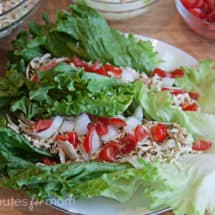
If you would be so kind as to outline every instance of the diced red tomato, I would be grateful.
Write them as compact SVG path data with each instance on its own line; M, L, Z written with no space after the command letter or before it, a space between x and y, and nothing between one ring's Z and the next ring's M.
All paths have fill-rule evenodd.
M38 76L36 75L35 75L30 79L36 84L40 83L39 82Z
M173 95L185 94L187 92L185 90L181 89L175 89L170 93Z
M78 144L78 134L75 132L68 132L65 134L61 135L57 135L55 136L55 140L60 141L68 141L75 147L73 148L77 148Z
M207 17L207 21L210 22L215 22L215 10L210 13L209 14Z
M189 11L191 13L195 16L200 18L203 19L207 20L209 22L215 22L215 1L213 0L181 0L183 4Z
M196 0L195 8L203 8L204 6L204 1L206 0L198 0L197 2Z
M198 151L205 151L209 149L214 144L212 142L203 140L197 140L193 145L192 149Z
M199 8L192 8L188 10L195 16L201 18L205 18L206 16L203 10Z
M198 109L198 105L195 103L192 104L186 103L182 106L182 110L187 111L197 111Z
M56 141L67 141L68 139L69 138L65 135L56 135L55 138Z
M113 73L114 75L119 76L121 75L122 71L120 68L109 64L104 64L103 67L107 73L109 71Z
M152 127L151 128L151 136L153 140L154 141L159 142L164 141L167 137L167 129L165 125L158 123L158 124Z
M106 122L102 122L101 120L97 120L99 121L95 122L95 128L99 136L100 136L104 135L108 133L108 127Z
M89 68L93 71L95 71L99 69L100 67L100 65L98 61L96 61L96 62L92 64Z
M113 141L110 142L105 144L105 145L101 150L99 154L98 159L101 161L114 162L116 158L116 157L120 152L122 148L122 145L120 143Z
M127 123L123 120L122 119L113 117L114 118L108 118L107 122L109 125L113 125L119 127L123 127L127 125Z
M94 125L93 124L88 127L88 132L84 140L84 144L83 142L84 148L86 153L90 153L92 148L92 140L93 134L96 130Z
M74 147L76 149L78 145L78 134L75 132L68 132L66 135L68 139L68 140Z
M170 74L167 72L161 69L157 68L156 67L152 73L152 76L157 75L163 78L168 77L170 77Z
M71 60L74 65L78 67L83 67L86 72L90 72L95 73L106 76L110 76L108 74L108 72L112 72L113 74L118 76L121 75L122 71L120 68L113 65L108 64L104 64L102 67L99 63L100 62L96 62L91 65L90 65L86 62L82 60L77 57L73 57L72 60Z
M96 73L102 75L107 76L111 76L107 73L109 72L112 72L113 74L118 76L121 75L122 71L120 68L109 64L106 64L102 66L99 66L99 63L97 62L95 63L90 66L85 66L85 71L90 72Z
M167 90L171 91L171 94L174 95L184 94L187 92L185 90L181 89L169 88L165 87L160 90L165 91L169 91Z
M207 6L209 11L211 11L215 9L215 4L214 0L204 0L204 1Z
M100 67L100 68L94 71L94 73L100 74L101 75L108 76L107 71L102 67Z
M114 125L112 126L122 127L126 126L126 122L123 120L118 118L112 117L114 118L97 117L92 116L90 117L93 122L93 126L94 125L97 132L99 136L100 136L104 135L108 133L108 125Z
M120 141L123 146L121 150L122 153L124 154L128 154L135 149L136 146L138 142L135 136L131 134L126 134L126 136L120 140Z
M53 165L57 164L57 162L49 158L45 157L43 158L41 158L40 161L45 164L48 165Z
M199 0L182 0L183 5L188 9L191 8L195 7L198 1Z
M84 67L85 71L88 72L96 73L101 75L108 76L108 75L105 69L101 66L100 66L99 62L95 62L94 64L90 65L89 66L86 62L86 65Z
M198 100L199 96L200 96L199 93L195 92L189 92L190 99L191 98L195 100Z
M83 67L87 64L79 58L75 56L74 56L71 61L76 67Z
M177 69L173 71L170 73L171 78L179 78L184 76L184 71L180 69Z
M49 70L57 66L57 63L55 59L52 60L48 63L40 67L39 70L40 71L44 72Z
M46 119L44 120L40 120L36 122L33 128L33 131L36 132L42 131L48 129L52 124L52 120L50 119Z
M135 136L137 141L142 141L144 138L145 140L145 138L148 134L146 130L145 130L143 126L139 125L135 128L134 132L135 134Z

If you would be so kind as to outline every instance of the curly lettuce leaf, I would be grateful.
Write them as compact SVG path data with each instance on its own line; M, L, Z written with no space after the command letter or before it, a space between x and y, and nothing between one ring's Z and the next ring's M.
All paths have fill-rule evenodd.
M156 168L149 164L145 162L141 163L141 168L138 169L134 168L130 168L112 173L105 173L99 177L95 179L89 180L83 183L77 184L76 186L72 187L70 191L73 197L78 198L89 198L101 196L111 198L121 202L125 202L132 198L137 191L141 188L143 190L142 197L147 194L143 191L151 188L149 187L154 183L159 181L162 185L162 180L159 179Z
M177 78L175 84L179 87L183 88L189 92L198 92L200 95L198 102L200 103L201 108L202 112L205 112L211 114L215 114L215 103L214 99L215 91L215 76L214 63L210 60L207 60L200 62L198 68L193 68L183 67L185 74L182 78Z
M3 109L9 106L11 99L15 98L23 94L23 88L25 84L25 77L21 74L16 71L11 70L6 72L4 77L0 77L0 109Z
M85 112L89 114L101 116L115 116L125 111L133 101L137 84L135 83L129 84L123 83L116 79L110 78L96 74L84 72L82 69L75 68L63 63L61 63L51 70L46 72L38 72L39 83L36 84L29 80L21 74L15 71L8 71L5 77L0 79L0 100L1 102L0 109L4 110L6 108L10 109L10 111L23 114L30 119L35 118L47 118L56 115L76 115Z
M62 198L66 196L70 196L76 198L80 196L78 193L73 192L73 188L79 185L88 181L102 177L104 174L108 175L116 172L116 174L127 169L132 168L130 165L126 164L113 163L91 162L77 162L79 163L67 164L62 164L50 166L42 165L32 165L30 168L22 169L14 174L10 174L10 177L4 177L3 182L4 186L10 187L14 189L25 189L27 193L36 198L46 200L51 197L55 197Z
M152 208L163 207L171 207L176 215L182 215L186 214L193 215L205 215L206 210L211 214L215 214L215 158L214 154L205 154L201 155L192 155L184 156L176 165L170 164L157 164L158 174L165 182L165 185L170 188L165 190L156 189L156 191L152 191L150 194L152 202L151 206ZM158 185L154 184L155 188Z
M153 69L160 61L157 54L153 49L151 42L147 41L138 41L132 34L126 35L109 27L104 18L93 9L80 3L69 6L72 12L66 11L58 13L56 23L47 23L47 19L45 25L39 25L32 22L29 26L30 31L21 33L13 43L15 51L11 62L14 63L13 68L21 69L23 72L23 65L19 64L21 59L27 64L32 58L37 57L49 52L54 56L60 57L65 56L71 57L75 55L87 60L98 61L102 63L110 63L114 65L134 68L141 72L145 71L150 73Z
M121 202L128 202L134 195L138 197L138 202L139 206L154 209L171 207L176 215L182 215L186 214L193 215L203 215L206 210L214 214L215 210L214 197L215 163L214 154L205 154L201 155L192 155L184 156L177 164L161 163L148 164L140 159L137 162L137 169L127 164L119 164L92 162L78 163L67 165L62 164L51 166L35 166L18 172L3 180L5 186L11 187L14 189L25 189L26 192L35 198L40 199L47 200L50 196L60 198L67 196L77 199L82 198L90 198L100 196L114 199Z
M7 127L7 122L6 117L0 115L0 128L4 128Z

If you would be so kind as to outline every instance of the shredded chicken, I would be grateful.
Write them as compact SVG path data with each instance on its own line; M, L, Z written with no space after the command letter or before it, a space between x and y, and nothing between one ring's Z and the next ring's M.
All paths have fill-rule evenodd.
M68 62L70 61L69 58L65 57L58 58L54 58L51 56L52 55L48 53L46 54L41 57L37 57L31 60L27 67L26 72L26 77L31 80L33 78L37 71L39 71L42 66L46 65L52 61L55 61L57 65L58 64L62 62Z
M177 124L175 123L169 123L171 124L166 124L167 127L168 137L164 142L160 143L153 141L150 136L149 136L142 141L138 143L138 144L135 150L130 153L126 158L124 158L121 156L118 158L123 160L128 159L127 157L142 157L144 160L149 161L170 162L174 162L178 159L180 155L187 153L195 153L192 149L193 140L192 135L188 134L186 130ZM150 129L156 122L149 121L144 123L144 128L146 128L146 130L150 131Z
M165 162L175 162L183 154L191 153L195 153L192 149L193 139L191 135L182 127L175 123L166 123L165 125L167 129L167 138L164 140L166 141L158 142L153 141L150 132L151 127L156 125L158 122L148 121L143 121L142 125L149 135L145 137L142 141L139 141L135 149L128 154L121 154L116 157L116 162L124 162L128 159L141 157L145 160L150 162L154 161ZM8 126L14 130L15 132L20 133L36 147L45 149L49 151L53 154L58 154L61 163L73 162L82 161L97 160L101 149L108 141L102 141L102 137L101 137L102 144L100 148L93 153L87 154L84 149L83 145L86 135L78 135L78 146L76 150L70 142L66 141L60 141L55 138L58 134L63 135L60 131L61 127L59 125L58 131L52 137L48 138L42 138L37 136L32 130L35 122L29 120L20 115L17 126L8 115ZM118 129L119 134L114 137L111 141L118 141L126 135L126 129ZM68 121L68 116L63 119ZM76 131L72 127L71 131ZM70 119L74 120L75 116Z

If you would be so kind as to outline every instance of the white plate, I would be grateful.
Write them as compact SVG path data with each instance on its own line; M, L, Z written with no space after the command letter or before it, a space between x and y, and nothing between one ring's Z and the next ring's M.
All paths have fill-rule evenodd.
M81 200L66 199L62 200L58 200L54 199L50 200L50 204L54 207L65 212L73 214L73 213L77 214L90 215L147 215L154 215L159 213L162 211L156 212L150 212L146 207L147 204L143 205L138 200L138 192L131 200L123 204L121 204L114 200L105 198L96 198ZM192 66L197 65L198 61L192 57L192 56L177 48L168 44L155 39L150 38L138 35L136 37L141 40L150 40L152 43L155 49L159 54L159 56L166 61L159 65L159 67L164 69L171 70L181 66Z

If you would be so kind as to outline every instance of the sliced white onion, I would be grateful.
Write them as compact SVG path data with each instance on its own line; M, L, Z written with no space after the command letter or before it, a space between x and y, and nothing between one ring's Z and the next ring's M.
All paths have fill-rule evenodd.
M137 118L133 117L128 117L127 121L126 119L127 126L126 124L125 131L126 133L130 133L133 134L134 133L134 129L140 124L140 122Z
M189 133L183 141L183 143L187 145L188 146L192 146L192 145L194 141L193 136L190 134Z
M143 111L141 106L138 106L134 112L133 116L141 122L143 120L144 114L143 116Z
M102 144L100 138L97 133L95 129L92 135L92 148L91 152L93 153L97 151L99 150L97 149L100 149Z
M72 160L78 159L78 157L79 157L77 152L73 145L69 142L67 141L59 141L59 144L64 153Z
M66 157L64 151L61 149L59 149L59 153L58 154L60 162L61 163L65 163L66 161Z
M120 132L118 128L115 127L110 125L109 127L108 125L108 133L104 135L101 137L102 141L107 142L115 139L120 136Z
M64 121L60 129L61 134L62 133L65 133L71 131L75 128L75 120L64 120Z
M79 145L78 146L78 150L80 151L82 158L86 161L90 160L89 159L89 155L85 152L83 145L83 144Z
M88 130L88 125L89 125L91 121L88 115L84 113L80 115L76 118L75 127L75 129L79 135L86 135Z
M35 132L34 135L42 138L49 138L53 136L59 129L61 125L63 122L63 117L57 116L53 119L51 126L47 129L43 131L39 132Z
M171 149L175 147L176 147L176 141L174 139L171 139L167 140L161 144L162 148L165 149Z
M139 75L134 69L127 67L122 69L121 80L124 82L130 82L134 81L139 78Z
M131 164L131 165L137 169L138 169L142 168L139 162L138 161L137 157L132 156L130 157L125 157L124 160Z
M167 77L166 77L162 79L162 85L166 87L172 87L174 85L175 79Z

